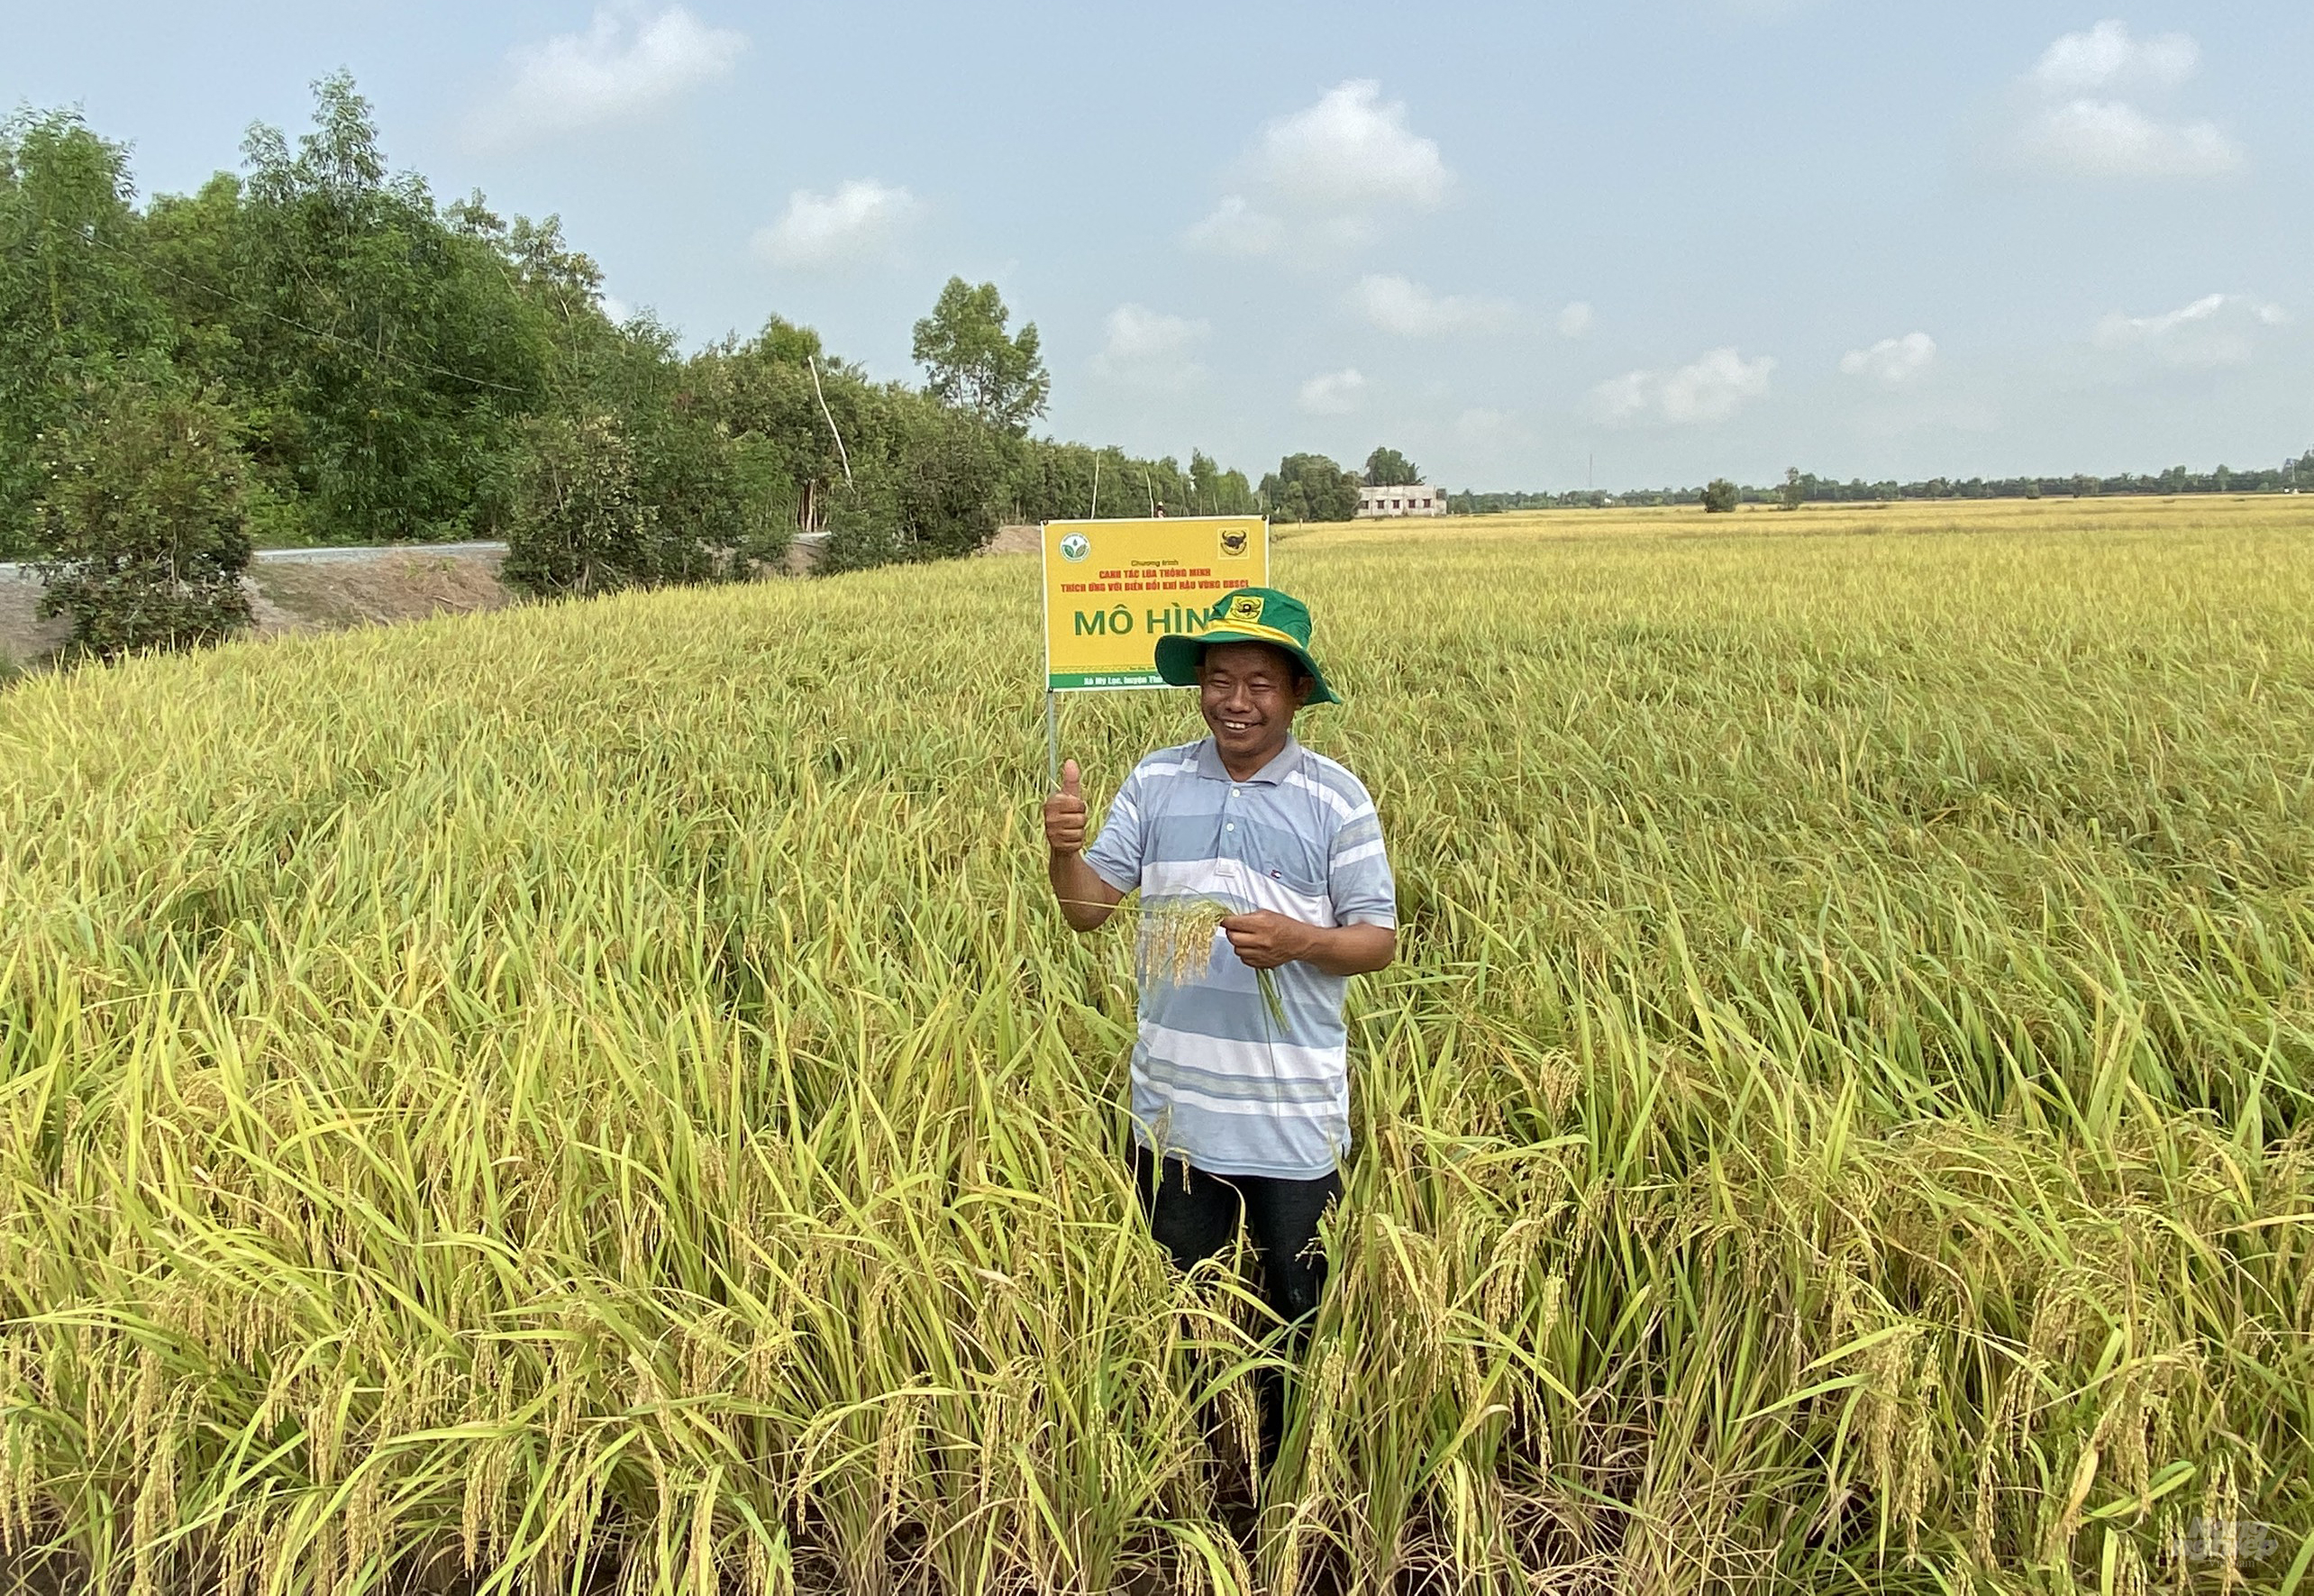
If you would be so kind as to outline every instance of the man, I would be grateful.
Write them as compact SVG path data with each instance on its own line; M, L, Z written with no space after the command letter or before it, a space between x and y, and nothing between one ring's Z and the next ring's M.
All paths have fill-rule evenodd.
M1152 1231L1184 1270L1225 1249L1244 1222L1260 1255L1268 1301L1288 1325L1302 1326L1316 1309L1326 1268L1316 1241L1318 1220L1343 1190L1339 1165L1350 1142L1344 997L1348 977L1385 968L1396 953L1395 889L1372 799L1343 765L1303 748L1290 734L1295 714L1307 704L1338 703L1309 651L1310 616L1302 603L1275 589L1247 588L1219 600L1204 634L1161 637L1154 663L1166 682L1195 686L1209 737L1143 758L1117 793L1097 844L1085 850L1087 811L1074 760L1043 811L1051 882L1065 919L1080 933L1099 927L1128 891L1140 890L1144 919L1171 901L1209 899L1227 904L1207 968L1179 982L1144 979L1131 1072L1135 1168ZM1264 1454L1274 1450L1279 1418L1274 1393L1264 1393Z

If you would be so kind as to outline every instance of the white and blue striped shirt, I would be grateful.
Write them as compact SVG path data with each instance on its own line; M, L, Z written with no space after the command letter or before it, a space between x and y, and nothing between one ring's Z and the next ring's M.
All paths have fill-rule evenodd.
M1148 755L1126 779L1086 861L1100 878L1120 892L1140 891L1144 910L1185 898L1216 898L1238 913L1269 909L1315 926L1396 926L1395 888L1373 800L1348 769L1291 741L1265 768L1241 781L1230 777L1210 739ZM1207 1172L1314 1180L1334 1170L1350 1145L1344 980L1298 961L1273 971L1283 1023L1261 993L1256 976L1217 932L1205 978L1175 985L1144 980L1132 1069L1132 1107L1138 1140Z

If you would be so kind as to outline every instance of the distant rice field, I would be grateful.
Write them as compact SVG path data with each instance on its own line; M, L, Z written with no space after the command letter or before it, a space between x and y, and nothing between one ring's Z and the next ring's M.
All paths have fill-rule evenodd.
M1071 937L1049 907L1035 816L1044 770L1034 567L1016 559L524 609L19 679L0 690L0 1560L22 1577L130 1592L1005 1591L2314 1590L2314 501L2263 497L1585 513L1281 533L1272 575L1314 606L1319 652L1347 700L1301 728L1375 791L1398 868L1405 958L1353 989L1355 1135L1327 1304L1295 1387L1285 1456L1256 1490L1246 1435L1271 1327L1223 1270L1180 1280L1143 1230L1120 1154L1134 997L1129 933ZM1098 807L1139 752L1198 731L1182 694L1072 698L1062 720Z

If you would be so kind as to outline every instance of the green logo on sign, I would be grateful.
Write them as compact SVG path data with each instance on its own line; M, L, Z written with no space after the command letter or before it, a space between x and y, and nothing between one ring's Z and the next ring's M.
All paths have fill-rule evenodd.
M1084 561L1089 555L1089 541L1083 534L1072 533L1064 536L1059 546L1061 553L1065 560L1073 562Z

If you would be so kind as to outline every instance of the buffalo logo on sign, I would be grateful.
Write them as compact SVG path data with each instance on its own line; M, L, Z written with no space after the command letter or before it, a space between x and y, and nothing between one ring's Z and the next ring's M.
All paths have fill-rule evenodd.
M1251 540L1249 531L1240 526L1222 530L1219 534L1219 547L1222 557L1230 558L1243 557L1248 551Z

